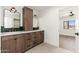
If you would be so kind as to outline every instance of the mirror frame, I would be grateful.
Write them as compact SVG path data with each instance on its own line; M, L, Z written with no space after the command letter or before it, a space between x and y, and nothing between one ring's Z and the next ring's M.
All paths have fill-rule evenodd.
M3 26L5 29L4 24L5 18L4 20L5 14L5 10L11 11L8 9L3 9ZM21 26L21 14L20 13L16 11L15 14L17 12L19 15L19 29Z

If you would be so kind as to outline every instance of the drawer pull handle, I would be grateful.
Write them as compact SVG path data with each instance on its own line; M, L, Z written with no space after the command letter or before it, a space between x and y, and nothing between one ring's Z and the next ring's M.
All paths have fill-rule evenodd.
M16 40L18 38L13 39Z
M27 47L30 47L30 45L27 45Z
M30 40L32 39L27 39Z
M33 42L33 44L36 44L38 42Z
M36 37L37 36L33 37L36 38Z

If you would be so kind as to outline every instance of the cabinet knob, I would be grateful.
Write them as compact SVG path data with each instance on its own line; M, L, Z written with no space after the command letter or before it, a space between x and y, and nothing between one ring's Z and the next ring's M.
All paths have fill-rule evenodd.
M32 40L30 38L27 40Z
M36 36L33 37L36 38Z
M18 38L13 39L16 40Z
M79 33L75 33L75 35L79 36Z
M36 44L38 42L33 42L33 44Z
M27 47L30 47L30 45L27 45Z

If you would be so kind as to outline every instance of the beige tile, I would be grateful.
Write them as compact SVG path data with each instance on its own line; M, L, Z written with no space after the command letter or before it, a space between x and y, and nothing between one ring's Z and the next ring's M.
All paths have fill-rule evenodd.
M46 43L43 43L27 51L26 53L72 53L72 52L62 48L58 48Z
M64 36L60 36L59 39L59 46L62 48L64 48L71 51L75 52L75 37Z

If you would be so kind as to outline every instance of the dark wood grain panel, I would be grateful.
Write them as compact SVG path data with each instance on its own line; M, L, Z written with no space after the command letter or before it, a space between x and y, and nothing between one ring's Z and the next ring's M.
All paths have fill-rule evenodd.
M14 36L5 36L7 37L2 37L1 42L1 52L6 53L10 53L13 52L11 53L15 52L15 48L16 44L14 38Z
M33 10L29 8L25 7L23 9L23 26L25 31L28 31L33 30Z

